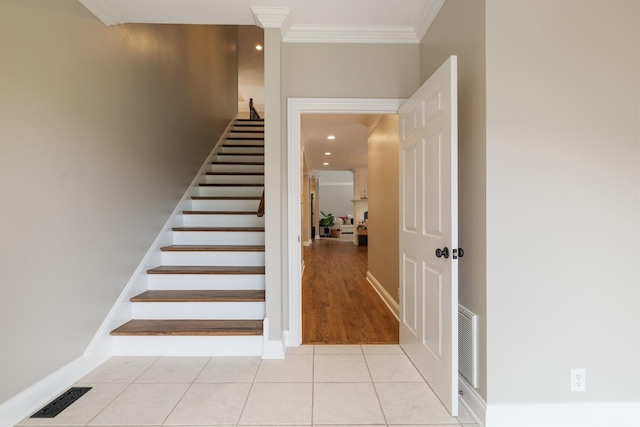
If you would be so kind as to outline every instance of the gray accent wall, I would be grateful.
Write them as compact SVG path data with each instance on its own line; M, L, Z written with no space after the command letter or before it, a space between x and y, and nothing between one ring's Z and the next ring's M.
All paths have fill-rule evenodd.
M2 243L0 247L0 336L3 340L0 355L0 403L82 356L97 330L206 157L237 110L237 28L170 25L125 25L107 27L75 0L10 0L0 2L0 94L0 195L3 207L0 211Z

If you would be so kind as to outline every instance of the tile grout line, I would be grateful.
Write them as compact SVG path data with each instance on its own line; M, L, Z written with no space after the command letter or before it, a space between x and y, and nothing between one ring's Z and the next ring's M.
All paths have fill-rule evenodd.
M257 367L253 376L252 380L251 380L249 389L245 398L241 409L237 419L235 423L236 426L241 426L240 421L241 420L247 405L250 396L252 391L255 384L255 381L259 371L264 359L260 358L260 362Z
M375 393L377 401L385 423L385 425L389 426L389 420L388 420L381 402L377 387L376 388L376 383L374 382L366 355L365 353L364 355L364 350L361 345L361 349L363 353L363 356L367 370L371 379L371 383Z
M176 402L168 413L167 415L161 423L161 426L164 426L166 422L173 413L177 407L184 398L190 389L192 388L200 374L201 374L211 359L211 357L210 356L206 362L203 365L199 372L197 373L189 384L189 385L182 394L180 398ZM153 363L155 364L157 362L157 361ZM180 384L179 382L175 384Z
M314 344L312 347L312 369L311 376L312 374L311 383L311 410L310 425L313 426L314 424L314 418L315 396L315 369L316 347Z
M84 426L90 426L92 421L93 421L111 405L118 398L127 391L129 387L154 364L155 364L160 357L156 357L156 359L145 368L142 372L129 382L123 382L128 385L119 393L118 393L101 409L92 417L90 419ZM103 383L111 384L122 383L122 382L107 381ZM107 361L113 359L113 355L111 358L107 359ZM90 384L94 384L94 382L90 382ZM102 366L106 361L101 364ZM101 381L97 383L102 383Z

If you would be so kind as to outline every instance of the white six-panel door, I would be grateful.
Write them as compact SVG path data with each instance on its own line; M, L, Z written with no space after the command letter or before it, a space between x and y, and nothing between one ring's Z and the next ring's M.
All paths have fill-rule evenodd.
M451 56L432 76L400 109L400 239L400 344L434 391L453 416L457 416L458 406L457 380L458 376L458 326L457 322L458 294L457 260L454 251L457 245L457 57Z

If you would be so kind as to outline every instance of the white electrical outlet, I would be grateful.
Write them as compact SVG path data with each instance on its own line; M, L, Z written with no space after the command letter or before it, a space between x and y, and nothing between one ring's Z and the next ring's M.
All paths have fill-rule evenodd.
M586 391L586 370L583 368L571 368L571 392L582 392Z

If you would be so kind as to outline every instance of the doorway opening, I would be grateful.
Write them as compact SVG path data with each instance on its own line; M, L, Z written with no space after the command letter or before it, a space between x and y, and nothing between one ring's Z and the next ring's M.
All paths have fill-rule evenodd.
M398 299L399 256L398 251L398 161L399 143L397 115L347 114L304 114L302 120L303 183L302 222L304 273L302 280L302 304L303 344L399 344ZM318 221L311 225L320 231L316 239L312 239L307 223L313 210ZM310 207L311 194L316 202L315 210ZM373 221L367 221L370 212Z
M376 115L397 114L404 100L398 99L332 99L290 98L288 102L288 205L288 249L291 260L302 259L300 237L302 215L301 211L302 175L303 171L300 165L302 136L301 132L302 118L303 114L369 114ZM288 345L295 346L302 344L302 271L296 263L292 261L289 265L289 305L289 324Z

